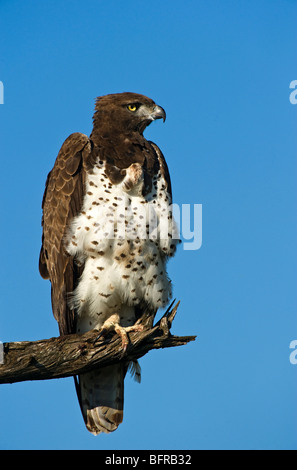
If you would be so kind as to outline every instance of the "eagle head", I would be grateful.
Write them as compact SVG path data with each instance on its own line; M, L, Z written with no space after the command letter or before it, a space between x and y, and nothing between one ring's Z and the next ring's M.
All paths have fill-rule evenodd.
M164 109L156 104L153 100L143 95L129 92L123 92L125 93L111 94L96 98L95 112L93 117L94 131L99 131L101 135L109 135L112 133L120 133L125 134L133 132L138 132L142 134L147 126L154 120L162 118L165 123L166 114Z

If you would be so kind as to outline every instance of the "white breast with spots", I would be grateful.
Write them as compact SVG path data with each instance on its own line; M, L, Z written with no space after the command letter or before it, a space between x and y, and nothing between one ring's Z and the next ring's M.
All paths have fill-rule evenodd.
M156 309L167 304L171 296L171 283L167 276L166 267L167 258L173 255L178 241L176 237L176 227L172 216L170 195L166 192L166 185L160 173L154 178L152 191L143 198L142 194L143 178L141 166L134 163L127 171L124 180L119 184L112 184L104 171L104 162L99 161L88 175L86 183L86 192L82 212L73 220L67 239L67 251L80 262L84 263L84 270L77 287L70 300L71 306L76 308L78 315L78 331L86 331L92 328L99 328L112 313L120 313L122 326L128 326L135 322L134 309L142 300Z

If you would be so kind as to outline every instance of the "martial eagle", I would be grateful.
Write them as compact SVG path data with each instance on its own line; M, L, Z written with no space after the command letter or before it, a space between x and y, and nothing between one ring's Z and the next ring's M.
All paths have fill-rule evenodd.
M62 145L53 168L48 175L42 205L43 213L42 222L43 230L39 269L42 277L51 281L51 297L54 316L58 322L60 334L83 333L95 328L104 332L112 329L121 336L124 351L128 341L127 332L141 329L137 321L145 309L155 315L158 308L166 306L171 296L171 283L167 275L166 266L168 258L174 255L178 241L173 232L174 226L171 207L172 201L170 177L164 157L157 145L145 139L142 133L153 120L166 118L165 111L152 100L140 94L126 92L99 97L96 101L91 137L81 133L72 133ZM77 379L77 390L81 408L87 429L94 434L114 431L123 420L123 404L124 378L129 365L124 359L117 364L82 374ZM138 374L137 363L134 368Z

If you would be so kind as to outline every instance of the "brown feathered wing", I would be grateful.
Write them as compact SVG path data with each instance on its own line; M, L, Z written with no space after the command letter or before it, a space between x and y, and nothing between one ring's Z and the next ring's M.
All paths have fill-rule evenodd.
M54 166L47 178L45 191L42 206L43 212L42 223L43 227L42 244L39 262L40 275L45 279L50 279L52 288L51 293L53 313L59 325L60 335L75 333L75 318L74 311L67 306L67 295L75 289L83 267L74 262L73 258L66 253L63 242L71 221L81 210L84 193L85 164L91 152L91 143L88 137L81 133L73 133L65 141L60 150Z

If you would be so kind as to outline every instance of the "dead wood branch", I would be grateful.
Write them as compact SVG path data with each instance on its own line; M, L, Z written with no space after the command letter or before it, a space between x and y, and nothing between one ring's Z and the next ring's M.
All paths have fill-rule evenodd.
M121 340L117 334L111 334L105 338L100 338L96 341L98 330L93 330L81 335L76 334L32 342L12 342L3 344L4 352L4 364L0 364L0 384L7 383L12 383L31 380L40 380L67 377L79 374L95 368L107 366L122 360L128 361L137 359L145 355L149 350L155 349L179 346L195 340L196 336L185 336L181 337L171 335L170 330L172 322L176 314L179 303L172 309L172 304L164 315L156 325L152 326L150 317L144 315L139 322L145 326L143 331L129 334L130 343L123 357Z

